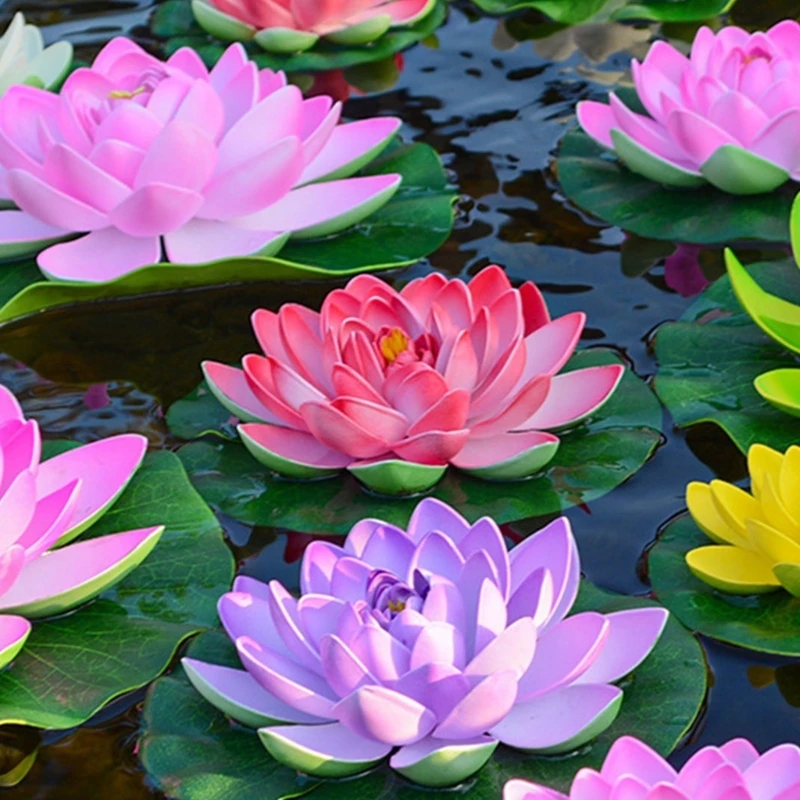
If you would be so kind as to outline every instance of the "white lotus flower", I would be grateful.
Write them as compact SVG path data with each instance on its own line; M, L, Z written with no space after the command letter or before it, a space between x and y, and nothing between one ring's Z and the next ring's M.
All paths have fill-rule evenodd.
M73 56L73 48L69 42L61 41L45 48L41 32L36 26L26 23L23 13L18 12L14 16L8 28L0 39L0 96L11 86L17 84L26 84L48 89L56 85L63 79L71 64Z

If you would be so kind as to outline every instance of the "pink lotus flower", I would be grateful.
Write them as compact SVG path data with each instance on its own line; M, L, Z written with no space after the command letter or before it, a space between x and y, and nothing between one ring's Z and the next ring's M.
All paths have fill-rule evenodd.
M170 261L188 265L241 256L276 254L289 237L325 236L354 224L386 203L400 185L398 174L349 178L380 151L398 130L401 121L386 116L339 126L341 105L324 96L304 101L298 88L287 84L283 73L257 69L239 44L230 47L210 74L194 51L183 47L164 64L125 38L114 39L102 50L91 67L73 72L58 95L28 86L13 86L0 100L0 196L12 199L21 210L0 211L0 258L42 250L37 262L49 278L91 282L111 280L162 259L162 245ZM80 238L53 245L54 240Z
M434 9L436 0L304 0L192 0L192 8L197 22L212 35L225 41L254 41L266 50L281 53L290 53L309 49L322 37L343 45L363 45L375 41L391 28L412 25L421 20Z
M492 265L466 283L435 274L413 281L399 293L373 276L359 276L327 296L319 314L297 304L284 305L278 314L263 309L255 312L251 321L265 356L252 354L243 359L243 370L210 361L202 365L211 391L233 414L248 422L237 429L246 446L259 461L280 474L296 478L324 477L346 468L372 489L391 494L420 491L435 485L450 464L471 474L492 479L515 479L533 474L553 458L560 440L545 430L577 423L600 408L614 391L624 371L621 365L598 366L557 375L571 356L583 330L586 315L574 312L551 322L543 297L532 282L514 290L501 268Z
M709 182L722 190L736 194L752 194L771 191L790 179L800 179L800 138L795 134L800 126L800 23L787 19L765 32L750 33L734 26L724 27L717 35L705 26L697 32L689 59L664 41L654 43L643 63L632 61L633 76L638 95L651 118L632 112L611 92L609 105L588 101L578 104L578 120L586 132L600 144L615 151L631 170L662 184L689 187Z
M735 739L720 747L706 747L695 754L678 773L664 759L643 743L633 737L621 737L611 748L599 773L592 769L582 769L576 776L568 796L554 790L520 780L514 780L506 784L503 800L627 800L757 800L797 800L800 796L800 748L792 744L780 745L761 755L748 740Z
M21 649L31 630L29 618L59 614L79 606L119 581L145 559L160 538L163 528L157 527L98 537L65 546L92 525L114 503L141 462L148 442L140 435L122 435L84 445L40 463L41 442L37 422L25 419L13 394L0 385L0 668L9 663Z
M301 568L301 596L298 601L280 584L239 577L219 604L220 619L239 652L244 671L190 659L182 660L189 679L206 699L233 719L258 729L263 743L276 760L318 777L342 777L364 771L391 754L390 766L415 782L438 787L458 783L485 764L499 743L533 753L562 753L579 748L610 726L620 710L624 692L612 684L635 669L650 654L666 623L667 611L657 606L605 614L589 611L568 616L578 591L580 567L577 549L567 519L560 518L509 552L497 525L488 516L470 525L450 507L432 498L419 502L406 531L378 520L362 520L352 529L342 547L317 540L306 549Z

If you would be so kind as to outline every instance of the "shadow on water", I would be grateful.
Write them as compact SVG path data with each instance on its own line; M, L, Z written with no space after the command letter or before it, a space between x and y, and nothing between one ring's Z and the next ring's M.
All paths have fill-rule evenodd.
M502 263L513 280L535 280L543 289L554 316L581 309L589 313L584 345L611 345L623 353L641 377L650 377L656 368L648 346L649 334L663 321L677 318L691 301L689 295L720 274L719 252L703 254L689 273L679 269L671 247L628 236L585 215L560 196L551 157L578 100L604 97L609 84L625 81L631 54L641 56L654 31L653 26L586 26L545 36L541 18L527 13L504 22L478 16L467 2L455 3L434 47L419 46L408 52L396 87L381 94L350 98L345 110L351 118L394 113L405 119L404 136L432 144L441 154L462 192L454 235L430 260L384 277L396 286L433 268L465 278L490 262ZM0 330L0 380L19 394L28 413L40 420L47 437L89 440L126 430L142 431L156 448L174 446L164 423L163 409L198 383L201 358L233 362L255 347L247 319L252 309L293 300L316 306L336 283L246 285L102 304L38 315ZM587 577L601 586L628 593L647 592L636 569L641 555L662 522L683 508L686 480L743 479L743 459L715 426L700 426L687 435L674 430L667 419L667 441L637 475L606 498L570 511ZM42 734L39 759L24 784L5 793L15 800L54 800L102 796L133 800L156 797L137 768L134 750L141 693L121 700L79 731ZM705 642L713 677L709 707L686 746L673 756L679 764L701 746L745 734L761 747L796 738L800 712L800 664ZM41 0L0 4L0 26L18 9L44 28L47 40L68 36L86 60L111 36L128 33L149 47L146 24L152 1L110 2ZM252 529L224 519L230 545L244 573L296 585L299 558L311 538L276 529ZM754 28L800 12L799 2L739 0L735 20ZM523 534L535 529L541 521L522 521L510 529ZM691 38L695 28L673 27L669 35Z

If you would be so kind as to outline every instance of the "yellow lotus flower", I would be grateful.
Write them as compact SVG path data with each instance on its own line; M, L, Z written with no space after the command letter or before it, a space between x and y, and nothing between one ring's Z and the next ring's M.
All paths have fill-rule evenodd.
M748 465L751 478L751 494L720 479L707 484L693 481L687 488L687 504L692 517L705 534L717 544L697 548L687 553L686 562L691 570L699 579L720 590L735 594L750 594L772 592L782 587L795 596L800 597L800 447L792 446L783 454L763 445L752 445L748 453Z

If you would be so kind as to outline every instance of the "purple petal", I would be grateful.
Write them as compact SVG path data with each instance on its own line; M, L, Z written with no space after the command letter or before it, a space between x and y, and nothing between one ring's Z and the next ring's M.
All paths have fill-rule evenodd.
M533 700L515 705L505 718L488 732L509 746L530 750L548 750L569 742L588 728L600 717L621 701L622 691L615 686L582 684L567 686L557 691L540 696Z
M544 624L545 628L563 619L572 606L577 595L580 576L580 565L577 548L568 519L562 517L554 521L510 551L509 555L511 567L511 602L514 603L514 594L530 573L541 567L546 567L552 574L556 598L553 611Z
M465 648L463 634L453 626L445 622L430 622L421 632L417 639L411 652L409 668L413 670L428 663L441 663L451 665L460 670L465 667Z
M307 548L303 556L300 577L300 583L301 593L305 594L310 593L331 594L331 579L336 563L346 555L345 550L337 545L321 541L314 541Z
M408 581L415 571L419 570L425 575L429 574L443 577L455 583L459 581L465 561L451 539L445 534L435 531L426 535L416 549L413 553L406 575Z
M506 670L514 671L518 679L526 672L531 665L537 645L535 624L531 618L524 617L511 624L490 643L469 663L464 671L465 675L485 677L495 672Z
M568 618L553 626L539 638L536 653L528 671L520 680L519 695L522 702L572 683L588 670L605 646L610 632L610 624L604 615L594 612L586 612Z
M389 525L381 525L376 527L365 543L360 558L367 564L376 569L388 570L394 574L401 577L407 574L414 554L414 545L407 535L399 529Z
M377 625L363 626L350 644L353 650L373 674L382 682L394 680L409 670L410 652L402 643L385 630Z
M444 719L461 700L467 695L471 688L469 680L457 669L453 665L438 663L429 663L408 672L389 687L412 698L433 711L437 719Z
M609 633L593 663L577 680L581 683L610 683L618 680L632 671L649 655L662 633L668 618L666 608L650 608L629 610L604 615L610 626Z
M345 603L337 598L326 595L309 593L301 596L297 603L297 611L302 631L309 642L317 649L323 636L336 631L344 608Z
M379 686L364 686L337 704L333 710L337 718L352 731L365 738L391 745L398 746L414 743L425 737L434 727L436 719L432 711L416 701L391 689Z
M496 522L488 517L483 517L471 526L469 533L459 544L459 549L465 561L477 551L484 550L492 561L497 571L498 585L504 596L508 597L510 576L510 562L507 548L501 532Z
M436 728L431 735L435 738L446 740L457 740L470 738L486 732L503 719L513 707L517 693L517 679L514 671L506 671L492 674L476 685L462 700L458 702L447 716Z
M260 685L279 699L298 710L311 715L329 719L334 717L333 710L336 697L326 680L312 671L306 669L288 658L260 645L250 637L243 636L236 639L236 647L243 664L247 670Z
M470 527L466 520L456 511L448 505L439 500L432 498L427 498L419 502L414 511L408 524L407 531L408 535L415 544L419 544L425 535L433 531L439 531L445 533L458 546L461 540L469 533Z
M366 665L338 636L330 635L323 638L320 645L323 672L330 686L339 697L345 697L365 685L371 685L379 683L378 679L373 676Z
M270 591L269 604L273 621L284 643L297 662L311 670L316 672L321 670L319 655L304 635L297 607L297 601L279 582L272 580L269 584Z
M466 619L463 599L460 591L454 584L439 577L432 585L425 598L422 610L422 615L431 622L446 622L454 626L459 630L463 630L466 624Z
M552 574L545 566L533 571L525 578L509 601L507 608L509 624L524 617L531 617L537 627L541 627L551 615L554 605L554 583Z

